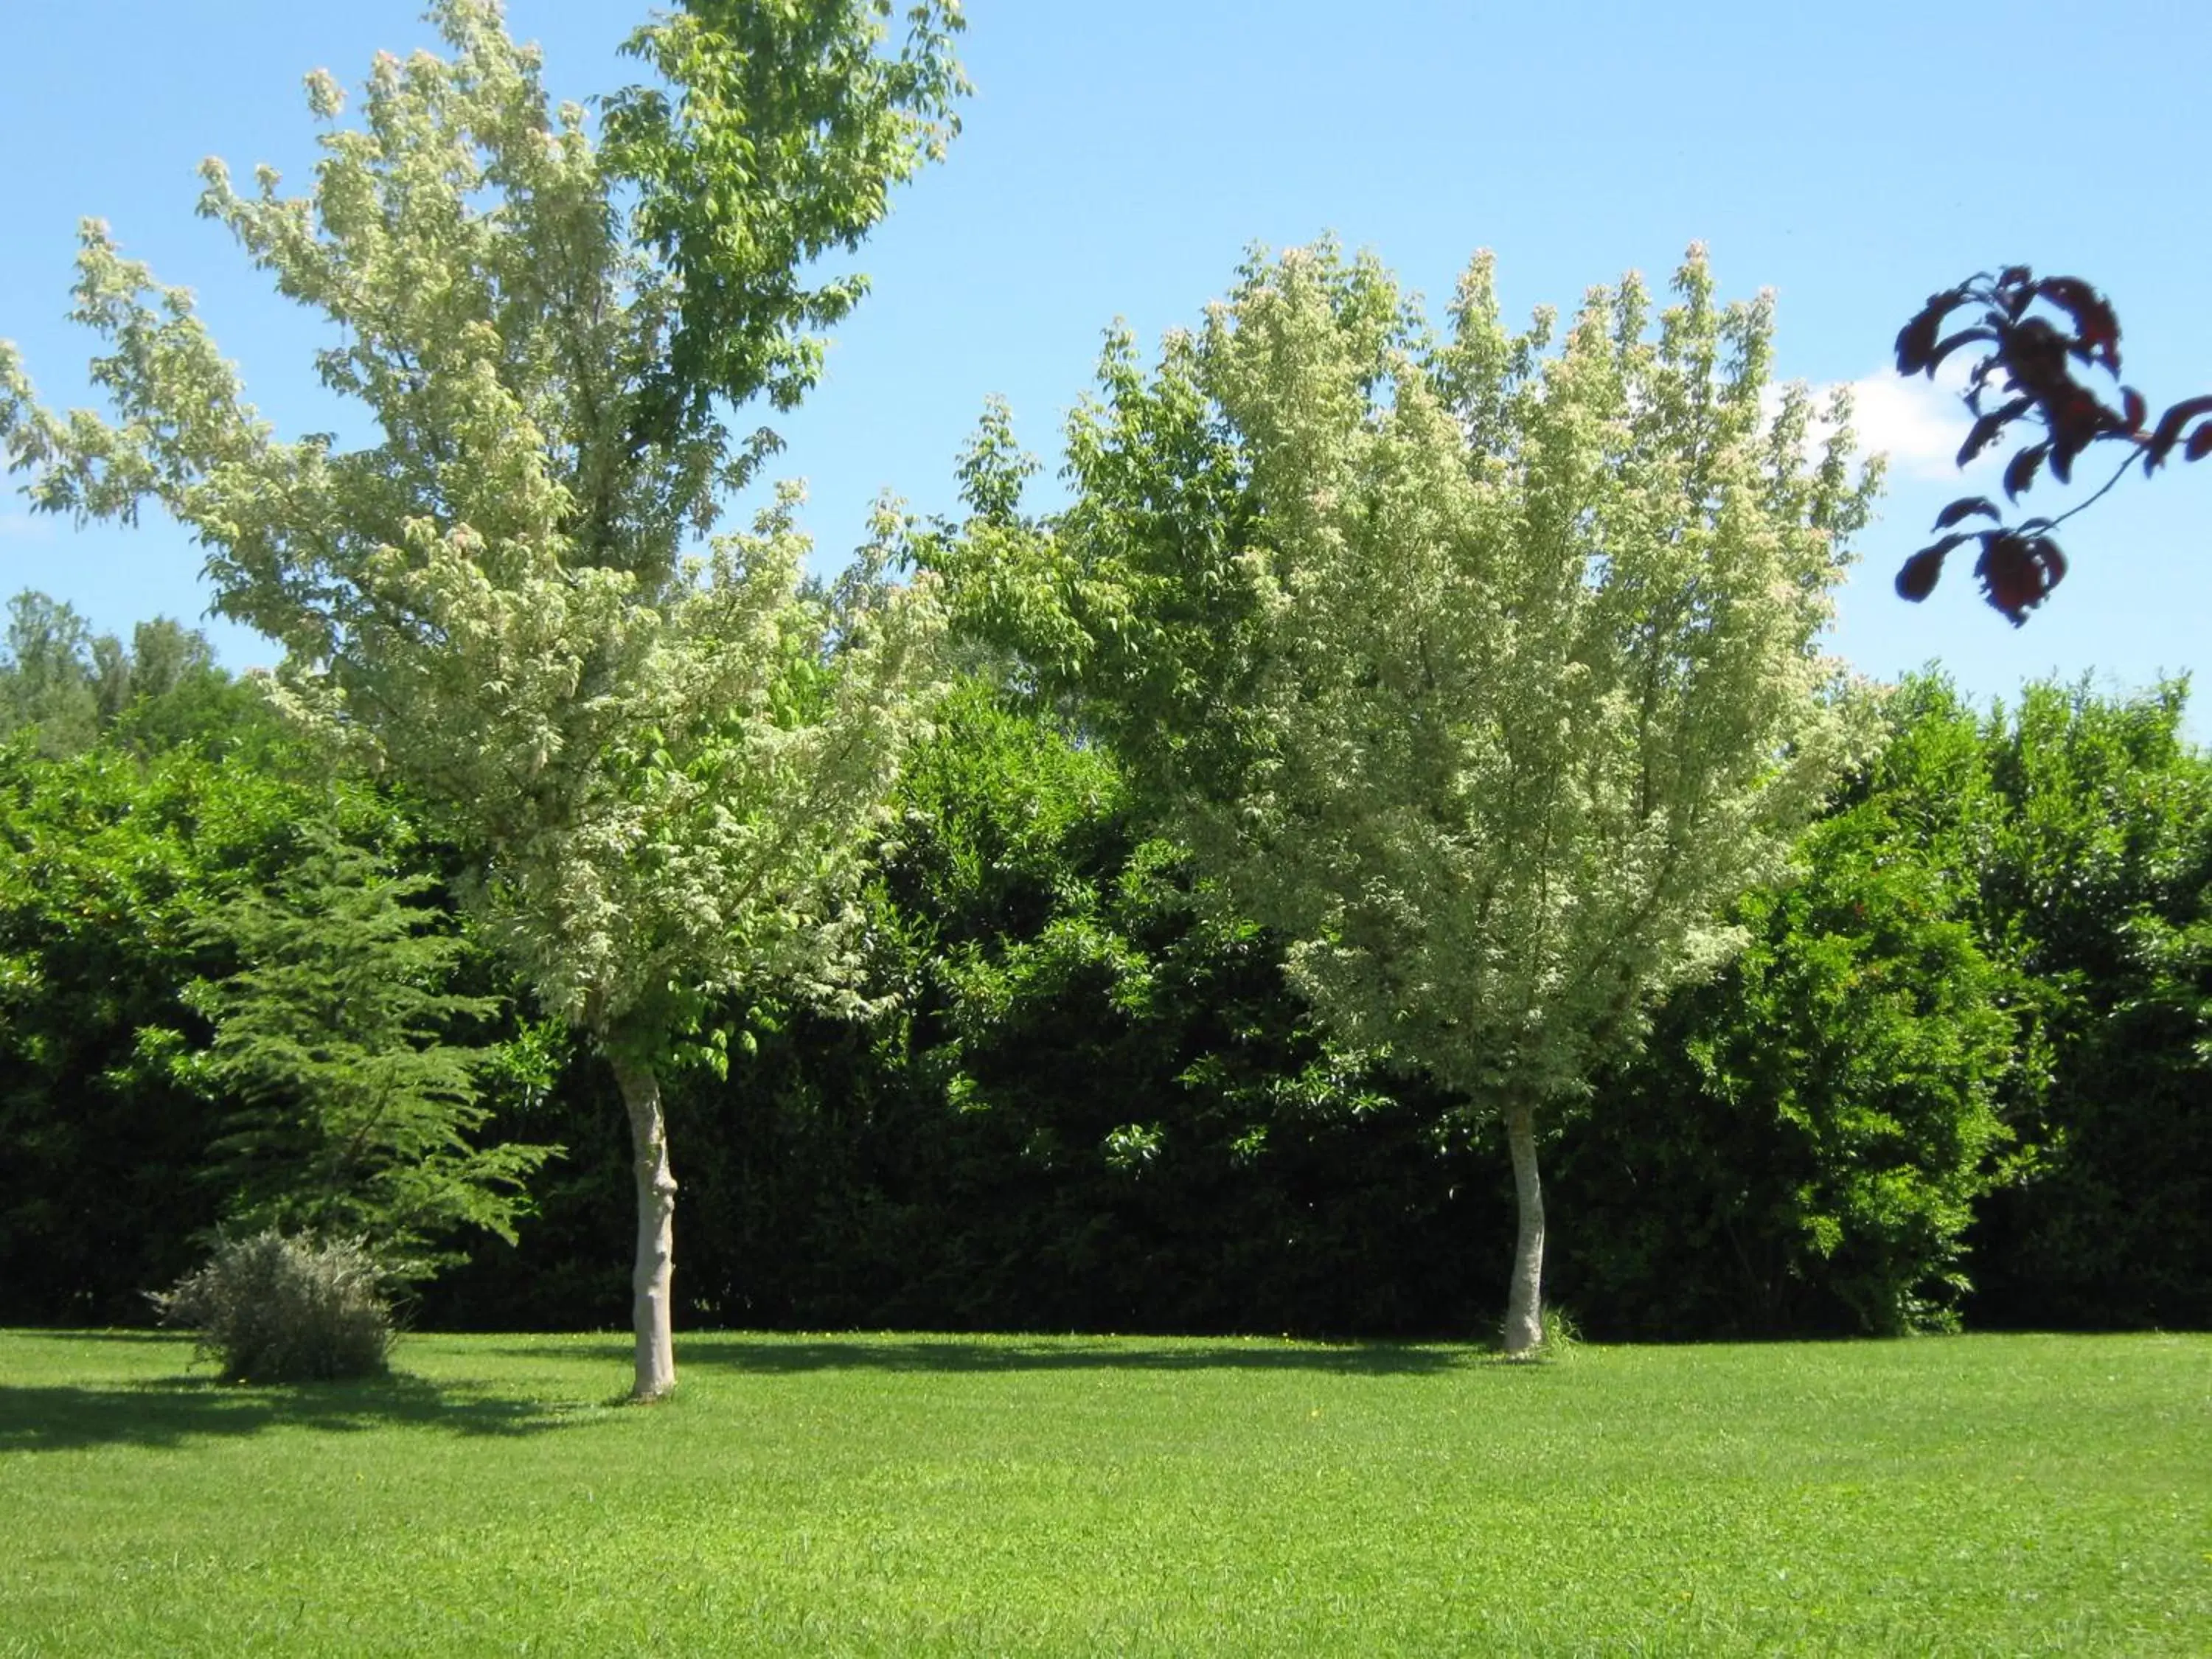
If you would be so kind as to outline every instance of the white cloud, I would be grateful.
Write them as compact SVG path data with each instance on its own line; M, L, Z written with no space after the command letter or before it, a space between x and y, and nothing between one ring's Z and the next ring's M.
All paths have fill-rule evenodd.
M1887 371L1850 382L1853 407L1852 424L1863 452L1887 452L1893 471L1919 477L1948 478L1958 475L1957 453L1972 422L1959 396L1963 373L1950 386L1917 376L1909 379ZM2001 447L1985 451L1969 470L1990 465L2003 452Z
M1906 378L1886 368L1847 383L1853 405L1851 421L1860 454L1887 453L1891 477L1945 480L1958 477L1957 453L1971 427L1971 417L1960 400L1969 365L1965 353L1950 359L1934 383L1923 376ZM1974 472L1992 465L2007 452L2002 444L1984 452L1966 471ZM1838 382L1812 386L1814 409L1822 409ZM1817 454L1826 425L1817 421L1808 438L1808 450ZM1763 399L1770 414L1779 407L1780 388L1769 386Z

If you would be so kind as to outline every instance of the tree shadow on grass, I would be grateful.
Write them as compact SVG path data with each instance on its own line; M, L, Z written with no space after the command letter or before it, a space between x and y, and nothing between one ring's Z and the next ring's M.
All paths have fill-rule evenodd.
M268 1386L225 1384L209 1378L172 1377L105 1387L0 1385L0 1451L54 1451L106 1445L174 1447L198 1439L236 1437L286 1426L343 1434L412 1425L462 1436L519 1436L572 1426L591 1413L591 1408L497 1396L461 1384L435 1383L416 1376L397 1375L356 1382Z
M1220 1370L1323 1372L1350 1376L1433 1375L1473 1368L1492 1369L1491 1356L1473 1347L1375 1343L1332 1345L1236 1340L1052 1339L875 1336L836 1336L678 1334L677 1364L766 1375L861 1370L896 1372L967 1373L1102 1370L1198 1371ZM628 1364L633 1351L629 1339L609 1338L604 1345L563 1347L563 1355ZM533 1351L519 1346L501 1352L525 1358Z

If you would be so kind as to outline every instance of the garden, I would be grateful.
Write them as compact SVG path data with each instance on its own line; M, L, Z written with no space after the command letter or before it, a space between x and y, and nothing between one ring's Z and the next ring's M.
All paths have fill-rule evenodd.
M0 338L0 456L37 526L188 532L216 617L264 642L274 666L239 670L209 632L157 616L115 629L27 585L0 640L0 1652L2202 1653L2212 1620L2212 758L2195 738L2187 678L2034 674L1982 696L1943 670L1861 675L1832 650L1839 596L1881 491L1848 392L1776 381L1774 297L1729 300L1695 243L1656 289L1634 273L1512 323L1484 251L1441 308L1334 238L1249 253L1218 296L1153 340L1115 323L1048 465L994 399L957 444L957 508L920 513L885 495L842 568L813 544L770 429L811 394L866 280L830 269L952 145L969 96L957 0L690 0L629 36L630 86L562 103L492 0L436 0L439 49L306 82L320 156L304 195L205 162L199 209L319 331L312 363L344 431L265 419L198 301L86 220L72 296L106 412L60 407ZM2125 474L2212 454L2212 399L2102 401L2074 376L2119 374L2117 317L2087 283L2012 267L1937 294L1897 339L1905 376L1975 347L1961 464L2017 435L2005 498L1962 497L1895 582L1923 600L1955 552L2013 624L2069 603L2057 528ZM2017 519L2085 454L2122 468L2071 512Z

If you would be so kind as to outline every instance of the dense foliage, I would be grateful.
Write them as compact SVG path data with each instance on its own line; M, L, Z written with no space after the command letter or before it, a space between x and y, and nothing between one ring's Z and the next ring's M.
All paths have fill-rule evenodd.
M374 883L323 884L321 919L287 913L287 900L315 894L316 850L363 873L382 856L409 858L414 868L386 885L429 896L442 872L394 799L358 782L337 781L273 720L260 693L209 667L156 693L142 690L81 753L41 754L52 727L35 723L0 733L0 1318L130 1320L143 1313L142 1291L177 1278L202 1235L220 1222L317 1225L382 1237L403 1255L449 1248L454 1224L507 1225L519 1193L471 1188L465 1171L523 1173L538 1162L531 1150L469 1141L473 1116L454 1101L397 1103L378 1086L406 1042L387 1015L440 993L430 982L456 968L456 948L396 938L444 913L385 908ZM328 928L329 911L367 902L383 941ZM529 1069L509 1042L501 1047L497 1089L522 1099ZM471 1004L485 1040L506 1035L506 1016L483 999ZM204 664L206 642L168 623L139 629L177 634ZM466 969L481 989L504 990L477 960ZM441 1176L415 1156L426 1151L453 1159ZM47 607L33 594L17 611Z
M1267 942L1251 926L1201 915L1180 852L1141 833L1119 769L1052 721L972 682L949 706L902 788L900 842L873 885L872 985L899 1003L872 1026L831 1021L773 999L749 1004L726 1080L697 1070L671 1086L671 1119L688 1142L685 1310L700 1324L1358 1332L1465 1329L1487 1318L1489 1273L1464 1249L1470 1233L1503 1250L1511 1227L1462 1137L1438 1146L1431 1100L1322 1042ZM555 1091L566 1115L544 1131L570 1144L516 1253L490 1249L427 1292L424 1315L476 1326L567 1322L617 1304L619 1284L574 1259L611 1202L613 1145L589 1151L596 1071L578 1070Z
M1512 1241L1511 1196L1484 1130L1437 1134L1439 1101L1319 1037L1267 939L1194 907L1187 862L1135 826L1125 784L1102 755L975 689L964 695L908 784L905 845L878 884L878 983L907 999L896 1018L857 1029L753 1006L754 1054L725 1082L696 1074L673 1091L671 1111L694 1147L686 1311L702 1324L1426 1334L1463 1331L1491 1316L1494 1267ZM1600 1079L1607 1110L1569 1116L1551 1142L1554 1186L1572 1201L1554 1236L1556 1290L1593 1334L1656 1337L1878 1332L1969 1324L2202 1324L2207 1152L2191 1106L2207 1085L2201 955L2193 993L2171 945L2133 988L2041 973L2048 910L2002 872L2058 822L2118 837L2143 796L2166 803L2163 836L2202 851L2212 832L2204 757L2179 740L2177 695L2117 700L2046 685L2027 694L2038 725L2134 732L2147 772L2102 782L2051 768L2027 790L2006 774L2021 716L1973 712L1940 681L1914 681L1887 700L1887 737L1801 842L1792 875L1748 896L1737 915L1750 942L1724 974L1663 1004L1645 1056ZM582 1271L578 1239L617 1192L611 1145L556 1170L519 1253L489 1249L428 1294L428 1314L472 1325L564 1324L617 1305L618 1285ZM2127 902L2075 913L2075 925L2124 953L2162 915L2202 915L2204 876L2168 850ZM2096 1042L2105 1009L2125 1003L2118 1048ZM2046 871L2075 862L2064 842L2040 843ZM584 1106L548 1134L586 1131ZM556 1096L605 1085L573 1073Z
M1986 1316L2012 1325L2204 1327L2212 1318L2212 763L2182 738L2183 689L2129 700L2100 696L2086 687L2039 684L1985 723L1984 746L1994 820L1977 861L1984 931L2002 939L2033 990L2039 1031L2035 1077L2014 1097L2020 1133L2035 1157L1984 1206L1973 1238Z
M1188 860L1145 830L1121 768L1032 702L974 680L951 702L902 787L898 838L870 878L864 988L884 1012L857 1024L761 993L720 1006L728 1073L696 1064L670 1079L669 1117L690 1147L680 1317L690 1324L1444 1334L1486 1322L1513 1219L1494 1128L1437 1129L1444 1102L1320 1035L1265 934L1197 903ZM1886 738L1799 844L1791 874L1743 902L1747 947L1722 975L1662 1004L1646 1055L1599 1079L1607 1110L1568 1115L1552 1135L1555 1290L1593 1334L1672 1337L1893 1330L1956 1322L2094 1326L2206 1323L2208 1016L2212 765L2182 738L2180 688L2133 699L2042 684L2012 708L1978 713L1939 681L1920 680L1887 698ZM0 1321L129 1322L192 1263L205 1231L255 1202L229 1140L248 1100L203 1069L215 1031L184 990L236 970L235 948L204 924L241 890L277 892L319 823L385 850L398 880L439 876L447 852L408 833L397 801L307 775L243 690L222 720L149 754L125 720L80 755L46 757L22 731L0 754ZM419 1320L485 1328L618 1324L629 1291L604 1242L626 1218L630 1157L605 1062L539 1035L535 1066L498 1073L472 1145L562 1143L568 1154L535 1171L516 1246L446 1231L468 1260L420 1291ZM471 957L455 988L504 989Z
M1964 1241L1977 1201L2019 1157L2002 1108L2020 1048L2035 1031L2021 1017L2022 979L1978 933L1973 848L1990 807L1975 726L1938 685L1922 684L1892 700L1888 741L1798 843L1790 877L1748 896L1736 910L1749 942L1716 979L1679 994L1662 1012L1648 1051L1607 1085L1630 1109L1592 1117L1567 1133L1561 1176L1595 1212L1571 1253L1609 1327L1653 1337L1687 1329L1738 1334L1854 1329L1885 1332L1954 1323L1971 1285Z

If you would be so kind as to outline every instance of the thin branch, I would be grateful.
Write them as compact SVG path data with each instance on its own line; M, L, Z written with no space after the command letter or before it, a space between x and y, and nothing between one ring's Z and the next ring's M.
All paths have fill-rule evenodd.
M2140 442L2138 439L2138 452L2127 456L2111 478L2092 495L2046 524L2044 527L2045 531L2055 530L2059 525L2093 505L2112 489L2140 458Z

